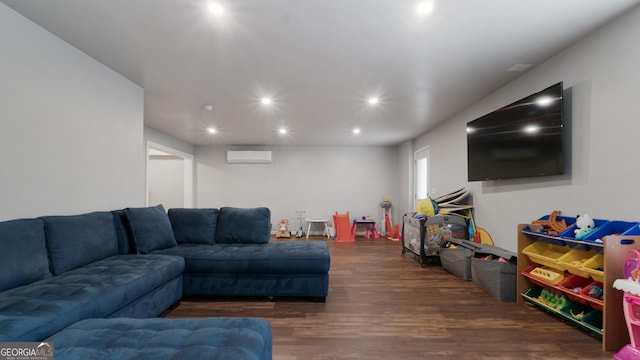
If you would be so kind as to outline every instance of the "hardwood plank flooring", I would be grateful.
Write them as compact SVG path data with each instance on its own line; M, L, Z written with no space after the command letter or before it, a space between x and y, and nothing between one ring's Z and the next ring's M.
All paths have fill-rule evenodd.
M401 243L381 238L373 240L359 238L355 243L337 243L327 239L331 254L330 288L326 303L317 303L301 301L286 301L210 299L184 300L175 308L164 315L171 318L180 317L252 316L266 318L271 322L273 331L273 358L277 360L380 359L541 359L611 359L613 353L601 351L601 341L533 307L498 301L470 281L463 281L438 266L421 267L410 255L401 255Z

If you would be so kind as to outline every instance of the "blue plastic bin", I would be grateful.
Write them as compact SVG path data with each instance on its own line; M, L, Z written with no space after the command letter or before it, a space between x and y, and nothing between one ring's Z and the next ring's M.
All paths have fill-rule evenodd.
M584 238L579 240L575 238L575 231L576 227L575 224L560 234L560 238L579 241L584 243L579 243L567 241L566 244L569 247L587 251L589 250L593 250L597 252L602 253L603 249L602 243L595 242L596 237L589 241L588 237L602 228L607 225L611 221L603 219L594 219L595 229L592 233L588 235ZM591 246L585 243L591 243L595 246Z
M575 233L576 227L575 222L574 224L558 235L562 238L573 240L577 240L575 237ZM595 226L595 230L592 233L597 231L602 227L611 221L607 220L601 219L594 219ZM586 241L586 236L584 239L578 240L581 241ZM588 236L593 234L589 234Z
M565 242L560 238L559 234L549 234L543 231L536 231L532 230L529 226L524 226L523 231L528 233L532 240L542 242L548 243L559 246L564 246ZM564 221L569 228L575 224L577 218L573 217L558 216L555 218L559 221ZM548 220L550 217L550 215L545 215L537 220Z
M640 222L636 222L628 229L620 235L627 236L640 236Z

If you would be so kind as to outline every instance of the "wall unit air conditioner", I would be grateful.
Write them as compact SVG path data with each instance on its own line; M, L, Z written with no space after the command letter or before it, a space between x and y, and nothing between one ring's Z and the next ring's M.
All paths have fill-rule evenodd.
M272 151L227 151L227 162L230 163L260 164L268 164L272 163Z

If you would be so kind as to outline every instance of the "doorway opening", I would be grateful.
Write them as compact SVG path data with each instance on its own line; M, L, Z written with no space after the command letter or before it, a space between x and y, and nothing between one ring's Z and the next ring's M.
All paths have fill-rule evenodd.
M147 206L162 204L165 209L174 208L189 208L193 207L193 189L194 185L193 176L193 155L159 144L151 142L147 142L146 157L146 202Z

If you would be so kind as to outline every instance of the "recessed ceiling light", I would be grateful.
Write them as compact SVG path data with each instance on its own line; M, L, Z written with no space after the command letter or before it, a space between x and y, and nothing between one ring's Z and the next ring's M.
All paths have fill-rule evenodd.
M374 105L378 104L379 100L377 97L372 97L368 99L368 103L371 105Z
M354 128L353 131L354 134L360 134L361 131L360 128Z
M261 103L261 104L266 105L270 105L272 103L272 99L268 97L264 97L260 99Z
M222 7L222 5L216 2L209 2L207 6L207 7L209 11L210 12L215 15L220 15L224 13L224 7Z
M434 6L434 2L432 1L423 1L418 4L416 8L417 13L421 15L424 15L429 13L433 11Z
M204 104L206 105L203 105L203 109L206 111L212 111L213 109L213 105L208 104Z
M285 134L287 133L287 129L283 127L279 128L278 132L281 134Z
M218 131L214 128L212 127L208 127L210 128L207 128L207 132L211 134L214 134Z

